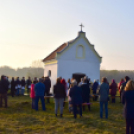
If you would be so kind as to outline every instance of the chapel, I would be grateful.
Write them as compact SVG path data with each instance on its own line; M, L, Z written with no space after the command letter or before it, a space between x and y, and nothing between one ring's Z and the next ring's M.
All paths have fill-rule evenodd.
M88 76L91 80L92 81L95 79L100 79L100 66L102 58L99 55L96 51L94 47L89 41L86 36L86 33L82 31L82 26L80 31L75 39L67 42L61 45L55 50L51 53L45 58L43 59L44 65L45 63L44 76L49 76L51 80L52 85L54 85L56 82L57 77L61 77L65 79L66 80L71 79L72 77L76 79L79 83L81 77Z

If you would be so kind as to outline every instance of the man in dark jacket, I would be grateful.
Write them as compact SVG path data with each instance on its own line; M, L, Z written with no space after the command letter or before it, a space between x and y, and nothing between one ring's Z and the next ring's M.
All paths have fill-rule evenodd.
M45 92L45 96L49 96L50 92L51 85L51 81L49 77L45 77L44 82L45 88L46 86ZM47 97L47 102L50 103L49 97L48 99Z
M74 80L70 83L74 86L70 89L69 95L71 98L71 102L73 106L74 119L75 118L77 118L77 106L79 107L80 115L81 118L82 114L82 89L81 88L77 86L77 84L76 80Z
M32 82L30 77L29 76L26 82L27 88L27 94L29 94L30 93L31 85Z
M89 103L90 95L90 90L89 85L86 83L87 81L86 77L85 79L84 77L83 84L80 86L82 90L82 95L83 103ZM88 108L90 112L90 105L88 105ZM85 106L83 106L83 110L85 110Z
M25 78L23 77L21 81L21 94L24 95L26 82L25 83Z
M14 77L12 77L11 86L11 93L12 97L14 97L15 89L15 82Z
M19 78L18 76L15 82L16 94L18 97L20 93L21 83L19 79Z
M38 83L37 77L34 77L33 83L35 84Z
M97 93L96 92L98 88L99 84L98 84L97 80L95 80L92 86L93 94L94 95L93 98L94 101L97 101L98 96L96 95Z
M9 84L7 80L6 81L6 77L2 75L1 77L0 86L0 107L2 107L2 100L6 101L5 102L5 108L7 108L7 93Z

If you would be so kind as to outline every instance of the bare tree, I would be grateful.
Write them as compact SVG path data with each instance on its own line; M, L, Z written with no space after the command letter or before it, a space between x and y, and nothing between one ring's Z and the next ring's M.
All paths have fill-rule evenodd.
M44 70L43 68L44 66L43 62L41 60L37 60L32 62L30 67L27 73L27 76L29 76L33 78L35 77L39 77L38 78L43 76Z

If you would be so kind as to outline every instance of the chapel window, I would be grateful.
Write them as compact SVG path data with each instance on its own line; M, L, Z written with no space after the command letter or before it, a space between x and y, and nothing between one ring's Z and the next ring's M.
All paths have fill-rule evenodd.
M48 71L48 76L51 77L51 70Z
M79 58L84 58L84 54L85 56L84 52L85 53L84 51L84 47L81 45L80 44L77 48L76 53L76 57Z

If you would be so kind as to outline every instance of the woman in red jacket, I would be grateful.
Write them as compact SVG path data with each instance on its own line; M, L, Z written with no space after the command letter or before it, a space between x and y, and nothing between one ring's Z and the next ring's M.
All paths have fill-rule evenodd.
M32 109L35 109L35 93L34 88L36 83L33 82L31 85L30 98L31 96L32 102Z

